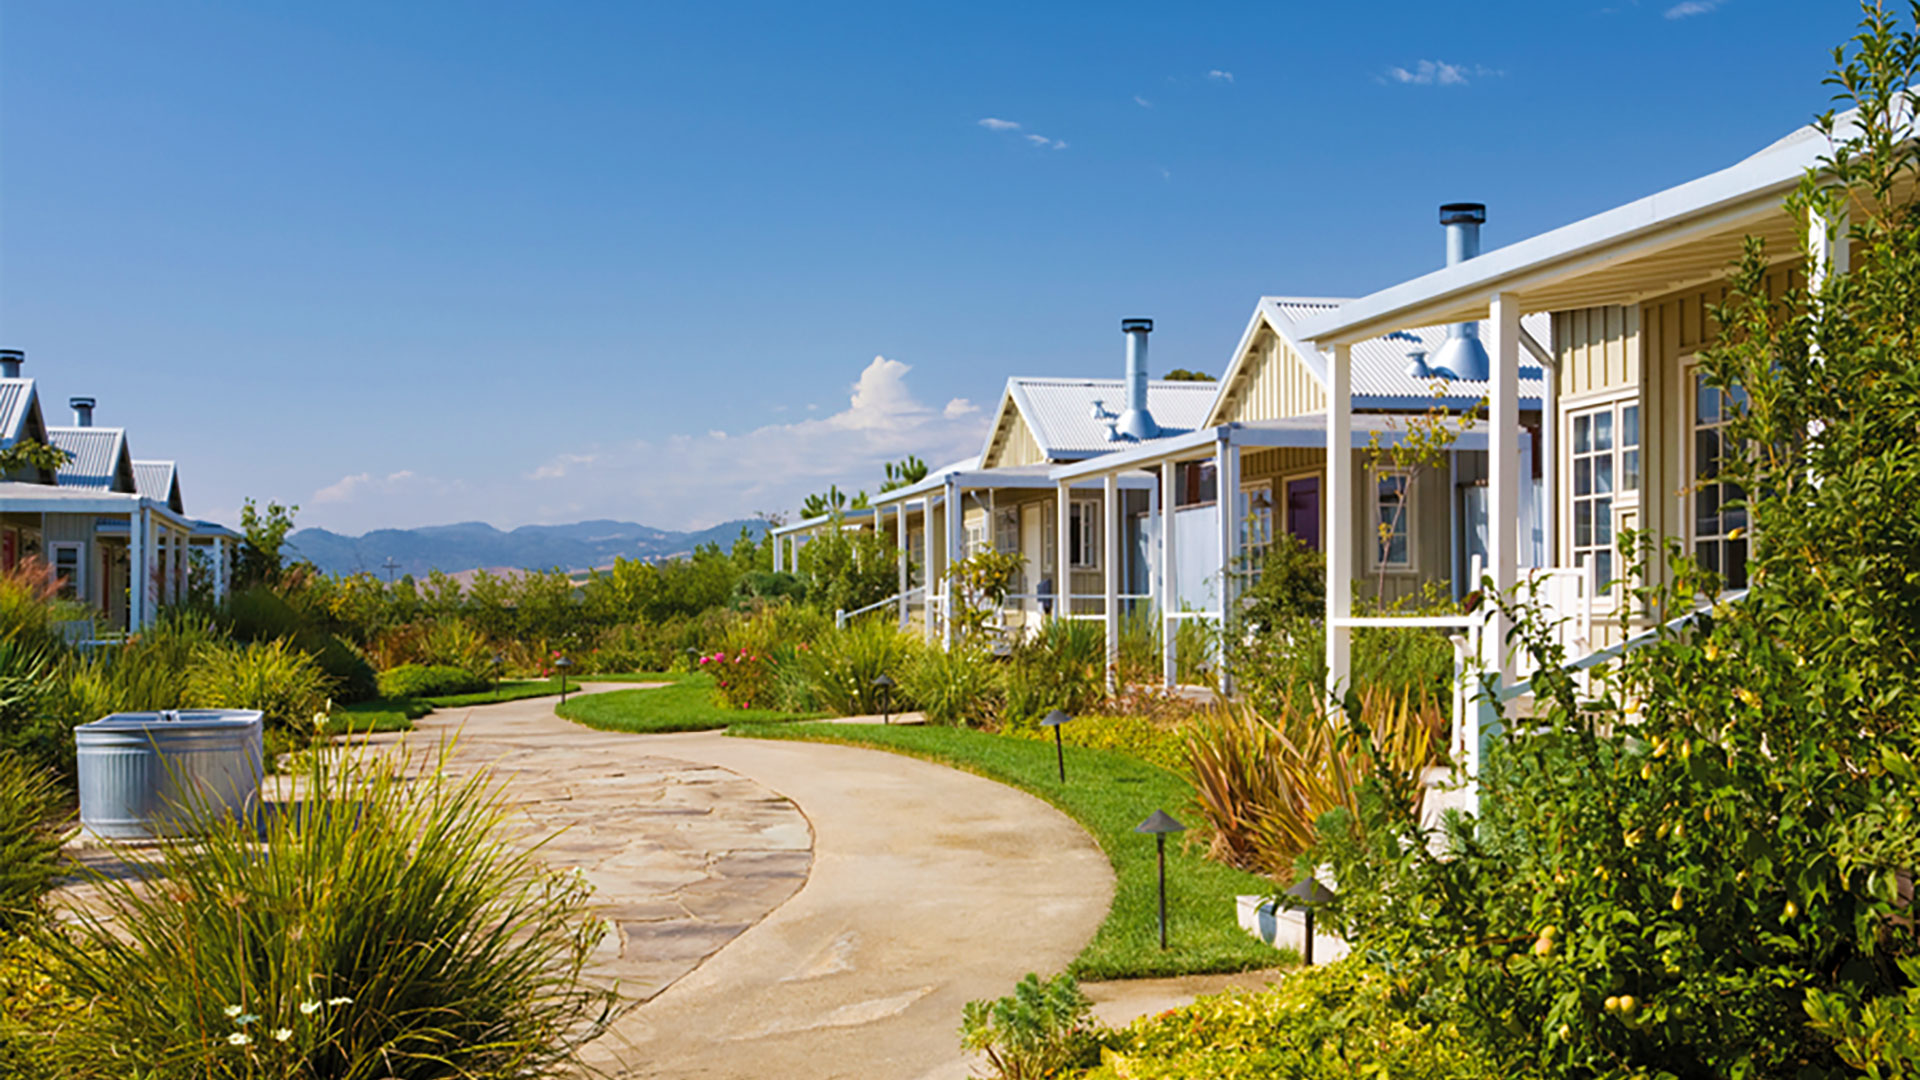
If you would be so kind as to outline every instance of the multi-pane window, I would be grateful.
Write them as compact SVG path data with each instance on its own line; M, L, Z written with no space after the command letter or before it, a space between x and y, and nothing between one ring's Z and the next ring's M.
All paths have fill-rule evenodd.
M82 585L80 577L81 571L81 546L76 544L57 544L52 547L54 569L59 581L59 594L65 599L74 599L79 596Z
M1181 463L1177 468L1176 508L1211 504L1215 501L1217 489L1217 471L1215 461L1207 460Z
M1099 558L1099 524L1101 503L1093 500L1075 500L1070 503L1069 534L1069 567L1076 569L1098 569L1100 565Z
M1374 545L1375 566L1390 569L1407 569L1411 567L1411 500L1410 473L1402 470L1379 470L1373 477L1374 501Z
M1240 524L1240 548L1244 572L1251 581L1257 581L1263 568L1272 542L1274 519L1274 497L1272 484L1265 482L1243 486L1241 490L1238 512Z
M1727 451L1726 423L1746 410L1746 393L1738 387L1723 391L1708 384L1703 373L1696 373L1694 385L1692 518L1694 554L1702 566L1718 572L1727 588L1745 588L1747 584L1747 516L1744 507L1729 505L1744 500L1744 494L1737 485L1716 480Z
M965 525L965 550L968 557L982 552L990 550L989 522L986 514L982 513L978 516L970 518Z
M1595 568L1595 583L1603 589L1615 579L1615 507L1618 500L1636 498L1640 482L1640 459L1639 404L1631 402L1613 403L1571 415L1572 511L1572 550L1575 566Z
M1020 549L1019 536L1019 509L997 509L994 519L994 550L1001 553L1018 553ZM1017 569L1011 591L1017 594L1027 592L1024 563Z

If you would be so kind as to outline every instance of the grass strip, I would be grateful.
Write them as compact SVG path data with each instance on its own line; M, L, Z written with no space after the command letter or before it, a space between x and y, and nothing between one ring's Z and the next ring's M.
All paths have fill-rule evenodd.
M766 710L738 710L721 708L715 703L712 676L700 674L675 676L673 684L657 688L610 691L571 699L555 710L562 717L596 729L643 733L713 730L740 723L771 725L794 720L817 719L821 714L797 714Z
M336 707L326 731L329 735L381 733L412 730L414 721L437 709L458 709L547 696L558 696L559 684L557 679L504 680L496 688L472 693L414 698L379 698ZM677 682L700 677L681 673L611 673L586 676L585 682ZM570 676L568 682L570 692L577 692L583 679Z
M1054 747L1048 743L951 727L810 724L770 725L740 724L728 733L746 737L810 740L884 749L958 768L1032 793L1076 819L1095 839L1110 860L1118 882L1114 902L1096 936L1069 969L1078 978L1092 980L1232 972L1293 963L1298 957L1255 940L1237 925L1235 895L1271 894L1272 882L1207 859L1200 847L1170 836L1167 845L1169 949L1159 949L1157 921L1157 873L1154 838L1132 831L1158 808L1183 817L1193 796L1189 783L1173 773L1121 753L1069 746L1066 751L1067 784L1057 779Z

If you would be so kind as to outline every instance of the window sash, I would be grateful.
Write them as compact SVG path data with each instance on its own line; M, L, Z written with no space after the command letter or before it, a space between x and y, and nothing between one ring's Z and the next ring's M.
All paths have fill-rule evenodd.
M1069 552L1069 565L1071 569L1088 570L1100 569L1100 502L1092 500L1074 500L1070 503Z
M1375 473L1372 485L1373 507L1373 546L1374 564L1377 568L1394 569L1411 569L1412 500L1411 474L1404 470L1380 470Z

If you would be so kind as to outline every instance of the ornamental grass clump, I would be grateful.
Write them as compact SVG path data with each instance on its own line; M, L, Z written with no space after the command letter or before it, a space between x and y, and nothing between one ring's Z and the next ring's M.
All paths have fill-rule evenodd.
M853 621L840 630L821 636L799 659L808 674L815 701L824 708L840 715L877 715L886 704L898 713L909 705L908 695L896 684L888 701L873 682L883 674L899 683L913 665L917 652L917 639L899 629L890 617L873 616Z
M95 879L100 901L41 934L63 988L86 1005L55 1040L64 1076L164 1080L289 1077L353 1080L546 1077L571 1070L578 1045L603 1030L615 1002L612 989L588 986L581 973L604 927L589 911L589 888L577 873L552 871L537 861L538 846L506 831L511 809L499 781L486 773L454 779L439 768L413 778L400 757L347 752L303 755L296 800L267 815L263 827L200 811L205 841L127 854L136 873Z
M0 749L0 940L11 934L32 916L55 873L65 799L51 773L14 754Z

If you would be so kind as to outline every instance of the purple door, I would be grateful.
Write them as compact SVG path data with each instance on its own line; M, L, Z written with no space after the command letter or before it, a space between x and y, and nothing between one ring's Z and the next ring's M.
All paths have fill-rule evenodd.
M1321 516L1320 479L1315 476L1288 481L1286 485L1286 506L1288 531L1304 545L1317 551L1321 546Z

